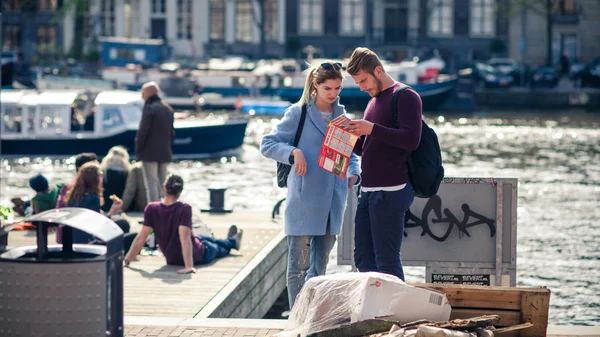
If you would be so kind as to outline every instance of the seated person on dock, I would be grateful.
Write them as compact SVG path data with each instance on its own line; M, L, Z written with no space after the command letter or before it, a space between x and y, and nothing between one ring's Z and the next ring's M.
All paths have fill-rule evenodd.
M138 161L132 165L127 177L122 198L122 211L131 211L142 212L148 203L146 189L143 174L142 163Z
M30 178L29 183L30 187L36 192L36 195L32 197L30 201L26 201L18 197L10 199L14 203L13 211L20 215L24 215L37 214L56 207L57 200L59 191L64 184L49 185L48 181L42 174L38 174Z
M36 195L31 199L32 214L37 214L56 207L56 203L58 196L59 190L63 187L59 185L49 186L47 179L41 174L39 174L32 177L29 182L31 188L36 191Z
M112 206L113 202L110 196L114 195L119 198L123 198L123 195L126 183L131 167L129 160L129 155L126 148L120 146L113 146L109 151L107 155L102 159L101 166L104 174L103 179L103 192L104 204L101 209L105 212L108 212Z
M135 233L129 233L130 225L126 219L122 218L117 219L113 216L121 207L121 201L116 197L114 197L113 204L110 210L106 214L100 209L104 203L102 183L103 174L100 164L96 162L89 162L81 166L75 179L75 183L66 193L64 197L64 202L66 207L74 207L85 208L105 215L119 226L124 231L124 250L128 250L135 236ZM100 243L97 239L91 235L78 229L73 229L73 243L83 244L92 243Z
M144 211L144 221L142 230L135 239L131 248L125 257L124 263L127 267L135 258L143 247L149 234L154 231L156 241L166 260L168 265L184 265L184 269L176 270L180 274L195 273L194 264L209 264L216 259L229 255L231 249L239 250L241 242L243 231L239 231L235 225L230 226L227 239L216 239L204 236L194 236L192 229L192 209L190 205L178 201L183 189L183 179L176 175L170 175L164 185L165 196L162 201L152 202L147 205Z

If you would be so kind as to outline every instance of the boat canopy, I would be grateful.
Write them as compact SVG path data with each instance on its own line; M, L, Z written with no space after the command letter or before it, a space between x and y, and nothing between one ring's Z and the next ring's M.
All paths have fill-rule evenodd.
M10 90L1 90L0 93L0 104L5 105L14 105L19 104L22 98L27 94L32 92L34 91L18 90L12 90L8 89Z
M142 103L142 98L140 93L138 92L122 90L113 90L111 91L105 91L101 92L96 96L95 103L97 105L123 105L133 103Z
M43 91L37 96L35 104L40 105L71 105L75 100L82 92L78 91L57 91L52 90L48 91ZM27 96L24 96L20 103L25 104L31 104L26 101L34 97L31 95Z

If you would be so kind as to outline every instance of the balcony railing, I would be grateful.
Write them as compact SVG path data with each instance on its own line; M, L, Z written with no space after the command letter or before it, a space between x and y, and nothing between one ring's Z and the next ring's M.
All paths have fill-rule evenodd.
M394 45L402 44L406 44L408 41L407 29L395 28L378 28L373 30L373 39L376 44L396 44Z
M552 20L553 24L568 24L570 25L579 23L579 14L571 13L565 13L563 14L554 14Z

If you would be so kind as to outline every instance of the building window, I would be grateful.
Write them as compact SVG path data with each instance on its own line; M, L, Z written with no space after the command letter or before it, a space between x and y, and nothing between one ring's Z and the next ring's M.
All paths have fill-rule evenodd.
M166 0L150 0L152 1L151 6L151 10L153 14L162 14L166 13Z
M21 8L20 3L21 0L3 0L2 3L2 11L20 11Z
M252 4L250 0L238 0L236 3L236 41L248 42L252 41Z
M51 26L41 25L37 27L37 42L38 46L42 46L56 47L57 39L57 33L56 26Z
M178 39L183 39L192 40L192 0L178 0L177 5L178 12L177 21L177 31Z
M553 4L553 14L556 15L578 15L579 13L579 5L577 0L555 0Z
M300 27L298 32L302 34L321 34L323 31L323 0L300 0Z
M278 7L277 0L268 0L264 3L265 9L264 7L265 17L265 36L267 40L277 40L279 31L278 18Z
M471 35L476 36L494 36L495 32L496 17L495 12L495 0L471 0L470 32Z
M38 0L38 10L41 11L52 11L57 9L57 0Z
M210 40L224 40L225 32L225 24L224 26L225 18L225 8L223 0L210 0Z
M552 42L552 60L553 64L559 63L562 55L565 55L571 62L575 62L578 58L579 54L578 39L576 33L572 33L554 32Z
M100 36L115 36L115 0L105 0L101 2L101 12L100 16L101 24L101 31Z
M453 33L453 0L429 0L429 7L430 12L429 21L429 35L436 35L451 36Z
M351 35L362 34L364 30L364 17L365 9L364 0L341 0L341 19L340 34L349 34Z
M3 34L2 35L3 40L2 47L2 51L15 50L20 50L21 44L21 33L20 26L16 25L6 25L2 27Z

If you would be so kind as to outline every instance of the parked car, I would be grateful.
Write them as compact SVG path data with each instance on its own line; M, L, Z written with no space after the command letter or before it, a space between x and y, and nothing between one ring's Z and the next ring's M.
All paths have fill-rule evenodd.
M493 67L488 64L476 62L472 67L472 77L474 85L480 88L502 88L509 87L513 84L513 80L512 76L504 74L499 71Z
M538 68L532 73L531 82L532 87L537 87L554 88L558 83L560 79L560 75L556 68L543 66Z
M600 58L598 58L587 65L582 69L578 72L572 75L571 77L574 82L576 87L593 87L600 88Z
M530 75L530 71L529 66L520 63L512 59L506 58L492 58L487 61L487 64L493 67L498 70L501 74L512 76L514 85L525 85ZM523 78L525 83L521 83ZM524 73L522 76L522 72Z

